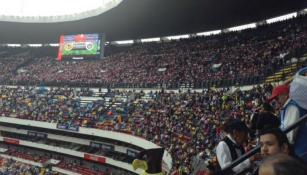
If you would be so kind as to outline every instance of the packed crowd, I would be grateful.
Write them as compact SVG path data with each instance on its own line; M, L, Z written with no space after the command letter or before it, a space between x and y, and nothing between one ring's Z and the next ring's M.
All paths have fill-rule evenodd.
M225 79L229 80L256 77L263 77L271 74L277 69L282 67L290 59L289 55L295 56L296 51L305 47L306 33L306 19L302 17L291 22L287 21L269 26L262 26L256 29L240 32L242 33L229 33L213 37L203 38L199 37L190 39L168 42L135 44L122 51L111 54L100 60L84 61L57 61L56 59L46 57L34 59L20 68L23 71L16 74L7 74L11 70L5 71L8 77L7 83L22 84L37 84L44 83L48 84L101 85L116 85L128 83L143 84L169 83L172 84L189 83L198 84L210 80L220 80ZM10 64L17 64L13 62Z
M0 158L0 174L3 175L61 175L58 173L45 171L45 169L42 169L38 167L20 162L17 161L12 159L1 157Z
M1 108L0 112L2 116L11 116L24 119L29 119L48 122L57 123L62 125L92 127L97 124L103 119L106 110L103 106L103 101L96 101L92 103L82 106L79 98L80 94L84 94L84 92L76 92L71 89L59 88L55 88L48 91L38 89L30 88L17 88L9 89L5 87L0 88L1 95L0 104ZM91 122L95 120L95 123Z
M307 67L301 69L295 74L293 78L276 87L272 90L272 94L266 101L274 106L268 105L262 110L254 114L249 125L243 120L230 119L223 126L223 131L225 135L219 142L215 150L217 167L211 162L210 169L216 169L212 172L219 172L222 167L224 174L242 174L277 175L281 174L286 175L291 175L295 170L296 174L305 175L307 171L306 165L307 161L307 152L306 135L307 129L306 124L307 112L307 99L305 95L307 87ZM234 166L228 167L238 158L242 157L245 152L250 150L257 146L254 150L257 154L247 157L242 161Z
M192 159L201 152L205 152L206 159L211 158L215 155L214 149L218 141L221 139L222 127L227 118L241 119L247 122L252 114L264 104L265 100L271 89L271 86L266 86L262 87L256 87L249 91L238 91L231 94L226 90L212 90L201 93L192 93L172 94L164 93L156 94L153 101L135 103L133 112L130 118L134 134L145 138L154 142L170 151L173 158L173 169L183 169L188 174L192 173Z
M217 144L225 135L225 124L230 119L240 119L250 126L253 125L251 117L261 111L273 111L266 102L272 91L273 87L271 85L257 86L247 91L242 91L239 89L208 89L201 92L190 92L190 91L178 93L167 92L150 92L148 95L142 92L138 93L113 91L111 94L116 97L116 93L134 96L125 104L129 106L126 119L118 116L122 115L117 111L109 111L113 108L106 108L102 102L94 102L93 104L83 106L79 104L77 93L71 88L53 88L43 91L32 88L15 87L17 88L1 87L0 111L2 116L6 116L64 124L71 126L79 126L105 129L128 132L134 135L142 137L164 147L171 153L173 160L173 170L180 170L190 175L194 170L193 159L202 153L204 160L211 160L215 155L215 148ZM276 112L280 111L276 107ZM144 99L145 94L148 98Z
M26 119L66 124L70 126L77 126L90 127L130 133L144 138L160 145L171 153L173 160L173 169L182 171L190 175L194 170L193 160L201 153L203 159L208 160L212 159L215 155L215 148L217 144L225 135L225 124L230 119L238 119L245 122L249 127L253 125L252 117L260 111L273 111L266 102L272 91L273 87L271 85L257 86L247 91L242 91L239 89L208 89L201 92L190 92L190 91L178 93L168 92L151 92L147 94L143 93L114 91L108 94L116 97L116 93L135 97L124 103L129 107L125 118L120 117L120 112L105 107L103 102L94 102L90 105L81 106L77 94L72 88L54 88L44 91L19 87L15 88L1 87L1 98L0 103L2 116L8 116ZM278 107L275 112L279 112ZM147 98L141 98L145 96L146 94Z
M30 59L28 58L29 59L18 57L13 57L15 58L10 57L0 58L0 81L3 82L7 82L9 78L13 75L14 70L15 70L21 66L23 62L25 62Z
M86 127L125 132L142 137L155 143L166 149L171 153L173 160L173 170L188 174L192 174L195 168L192 162L200 155L204 160L212 160L221 147L216 147L226 134L231 135L236 128L229 120L240 120L249 126L253 126L253 117L260 111L266 111L279 113L281 108L270 108L266 102L273 89L271 85L255 86L247 91L228 89L207 89L202 92L187 92L179 93L151 92L148 99L144 100L145 93L124 93L132 97L124 103L126 108L125 112L106 106L103 100L94 101L87 104L81 104L80 96L90 96L94 94L87 89L78 92L71 88L36 89L32 87L12 87L1 86L0 91L0 112L1 116L49 122L70 127ZM3 57L0 61L0 79L1 83L28 84L53 83L58 84L106 84L137 83L197 83L208 80L217 79L230 79L266 76L284 65L288 58L287 54L293 54L299 49L306 47L307 31L306 18L299 18L291 22L285 22L262 27L237 34L231 33L215 37L199 38L163 43L137 44L124 51L112 54L101 60L79 62L75 61L64 61L60 62L49 58L37 58L30 61L23 58L11 59ZM11 165L4 163L6 171L37 171L33 167L15 163ZM63 162L60 166L72 170L79 171L77 167L80 163L73 162L67 163ZM15 156L21 156L21 153L11 152ZM118 93L122 92L113 91L113 98ZM217 159L221 158L217 154ZM8 162L13 160L4 160Z
M47 91L42 94L33 89L26 89L18 88L14 89L3 87L1 89L0 111L3 116L9 116L18 118L51 122L76 126L91 127L126 132L143 137L160 145L170 151L173 157L174 168L184 167L188 172L192 171L191 163L193 156L197 155L199 152L206 151L208 158L214 155L213 151L215 146L220 139L221 127L226 118L230 117L243 119L247 121L253 112L262 105L266 98L270 93L272 88L269 84L263 87L258 86L249 91L242 91L238 90L232 94L229 89L217 90L217 89L205 91L201 93L175 93L153 92L149 94L150 99L143 100L144 93L135 94L135 98L128 102L129 108L128 114L126 118L119 117L120 114L115 111L111 112L102 106L103 103L94 102L94 105L88 106L81 106L72 89L56 88ZM113 95L121 92L114 91Z

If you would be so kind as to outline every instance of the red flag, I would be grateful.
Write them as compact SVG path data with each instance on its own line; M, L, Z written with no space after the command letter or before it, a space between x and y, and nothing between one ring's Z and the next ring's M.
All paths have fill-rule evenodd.
M62 35L61 34L60 39L59 48L58 57L57 57L60 62L62 59L62 50L64 46L64 36Z
M62 54L59 50L58 54L57 59L58 57L58 61L62 61Z

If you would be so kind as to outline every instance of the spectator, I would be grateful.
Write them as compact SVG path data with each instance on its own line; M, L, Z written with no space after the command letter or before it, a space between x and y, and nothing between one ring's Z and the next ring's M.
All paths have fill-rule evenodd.
M292 175L294 172L295 174L296 175L306 175L307 170L306 165L299 161L287 155L283 154L278 154L267 158L261 165L259 171L259 175Z
M274 129L269 129L262 131L259 135L259 140L261 147L261 152L262 156L266 157L278 154L278 153L282 153L287 154L293 156L293 151L291 150L291 146L287 138L286 134L285 134L278 128L272 128Z
M248 142L247 141L247 134L249 130L245 123L239 120L234 120L227 123L226 122L225 127L224 129L227 134L227 136L221 141L219 143L216 149L216 153L218 162L220 166L222 169L229 165L235 160L241 156L245 153L244 147L244 143ZM232 169L234 173L241 173L245 170L251 166L251 161L252 160L248 159L243 162Z
M278 85L273 89L272 94L269 98L268 101L271 102L274 100L277 102L276 107L279 110L284 109L289 102L289 89L290 89L289 85ZM295 109L289 108L288 111L288 115L295 113Z
M257 115L257 118L254 119L254 121L252 121L253 125L252 129L254 129L258 131L258 132L263 130L272 128L276 128L280 126L280 121L277 117L277 116L270 112L262 112Z
M178 88L181 84L189 86L200 87L209 87L213 85L220 85L227 86L237 84L251 84L260 83L261 79L272 74L278 69L282 68L288 60L288 55L295 54L297 50L305 47L306 33L306 17L302 21L294 19L292 22L273 24L265 29L261 27L253 30L242 31L240 34L236 33L229 33L205 38L199 37L184 40L158 43L140 43L127 47L119 52L115 52L108 55L103 59L82 61L64 61L60 62L48 57L39 57L31 60L13 61L8 58L4 63L1 73L4 82L11 84L37 85L42 83L50 85L91 86L117 86L117 87L130 85L146 87L156 87L162 84L168 87L174 87ZM6 62L11 62L10 66L5 66ZM107 46L107 50L113 46Z

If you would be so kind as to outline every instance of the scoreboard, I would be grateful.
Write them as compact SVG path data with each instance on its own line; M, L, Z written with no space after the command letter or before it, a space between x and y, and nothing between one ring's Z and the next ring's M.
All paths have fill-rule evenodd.
M63 58L82 58L80 59L87 58L99 58L103 57L104 45L104 38L103 34L79 34L75 35L61 35L60 38L58 57L59 61Z

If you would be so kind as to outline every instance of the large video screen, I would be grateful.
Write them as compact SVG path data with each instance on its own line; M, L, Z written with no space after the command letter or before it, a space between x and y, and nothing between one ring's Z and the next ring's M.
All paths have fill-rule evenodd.
M99 34L78 34L76 35L61 35L60 40L59 50L58 57L60 59L67 57L69 58L74 57L96 57L101 55L102 48L101 50L102 42L102 36Z

